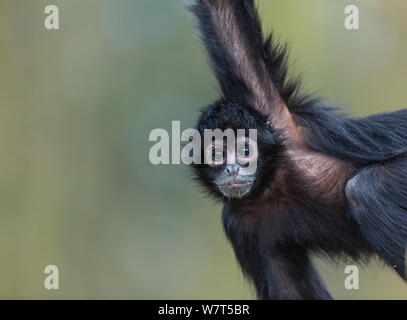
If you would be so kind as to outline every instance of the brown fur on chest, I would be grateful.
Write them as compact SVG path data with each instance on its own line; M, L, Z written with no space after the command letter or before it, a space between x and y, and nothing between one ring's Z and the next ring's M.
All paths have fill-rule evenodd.
M311 138L305 128L298 124L294 116L290 114L285 106L284 107L277 122L282 133L284 147L283 160L283 164L277 172L276 177L276 184L282 186L292 183L292 179L297 180L301 180L297 183L303 184L304 190L308 195L316 201L326 203L332 205L341 205L344 201L344 187L349 178L355 173L356 169L351 164L344 161L322 153L313 150L307 142Z

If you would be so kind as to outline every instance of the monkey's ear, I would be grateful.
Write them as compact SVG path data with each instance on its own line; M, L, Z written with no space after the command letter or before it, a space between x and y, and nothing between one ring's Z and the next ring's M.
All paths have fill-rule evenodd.
M267 64L274 59L276 63L283 63L284 51L275 52L265 49L269 48L270 42L264 43L261 26L256 7L253 0L196 0L195 4L190 6L190 10L196 15L202 40L207 50L211 66L218 80L224 98L236 102L248 104L274 119L273 114L281 114L281 111L288 111L273 80L270 72L273 68ZM270 53L276 56L270 57Z

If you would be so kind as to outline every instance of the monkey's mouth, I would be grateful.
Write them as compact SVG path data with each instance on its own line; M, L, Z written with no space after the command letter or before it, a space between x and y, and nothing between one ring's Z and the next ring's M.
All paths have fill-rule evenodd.
M253 184L253 180L249 179L247 180L231 180L224 183L218 185L218 187L221 193L225 196L229 198L241 198L250 192L251 189Z
M222 186L222 187L231 188L238 188L243 187L247 185L251 185L252 182L250 181L232 181L227 183L223 185Z

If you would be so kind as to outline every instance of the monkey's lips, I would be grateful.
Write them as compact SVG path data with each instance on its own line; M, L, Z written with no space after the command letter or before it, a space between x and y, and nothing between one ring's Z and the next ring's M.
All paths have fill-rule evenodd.
M252 182L244 181L232 181L223 185L222 186L222 187L237 188L244 187L246 185L251 185Z
M225 181L224 183L218 184L218 187L221 193L225 196L229 198L241 198L251 191L251 189L253 184L253 180L251 179L247 179L243 180L233 179L234 180Z

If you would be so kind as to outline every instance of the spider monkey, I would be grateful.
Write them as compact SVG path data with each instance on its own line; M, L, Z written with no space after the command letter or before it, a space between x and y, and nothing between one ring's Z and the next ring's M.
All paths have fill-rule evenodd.
M223 202L222 218L226 234L232 245L243 272L253 282L259 299L333 299L313 265L309 255L316 253L331 257L348 257L362 262L376 253L406 281L405 254L407 239L407 109L363 118L349 118L335 107L325 105L322 99L303 93L300 81L287 76L287 46L276 42L271 35L264 39L257 10L253 0L196 0L189 8L196 18L202 41L208 53L210 64L220 86L221 97L201 112L196 128L202 135L206 129L257 129L257 151L250 161L257 161L257 170L252 174L243 174L246 167L228 156L236 158L239 152L247 154L253 143L249 141L236 154L220 150L211 143L202 147L202 156L208 155L215 161L211 164L192 164L197 177L207 190Z

